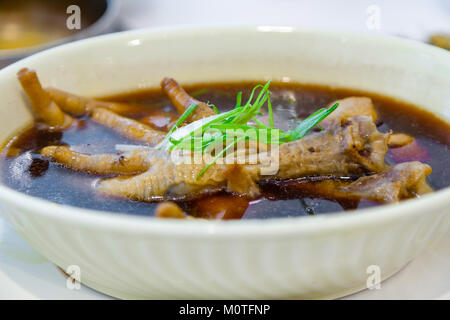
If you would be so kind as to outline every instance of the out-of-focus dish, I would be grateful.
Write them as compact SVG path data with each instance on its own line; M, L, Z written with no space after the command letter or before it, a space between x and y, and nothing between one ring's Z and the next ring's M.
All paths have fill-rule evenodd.
M0 68L16 60L43 49L69 41L103 33L108 31L112 31L118 14L118 2L113 0L102 0L88 1L82 0L70 1L38 0L40 1L24 0L11 1L5 0L0 0ZM79 29L68 25L68 21L72 24L76 21L80 22ZM67 9L71 6L78 6L79 12ZM72 18L74 14L79 14L79 19Z
M385 279L442 237L449 229L450 189L445 188L416 199L345 213L277 219L256 219L227 221L159 219L85 209L38 199L0 184L2 213L10 224L42 254L65 270L70 266L79 266L83 283L108 294L124 298L313 298L334 297L365 288L370 279ZM447 123L449 114L450 58L446 51L424 44L398 39L329 31L300 30L290 27L263 27L143 30L105 36L59 47L26 59L0 71L0 112L0 140L5 141L33 123L34 117L27 98L17 79L17 71L27 67L38 71L41 82L46 87L53 87L85 97L98 97L156 87L165 76L170 75L183 84L255 81L273 79L274 83L281 82L304 83L373 92L413 104ZM75 182L88 190L91 186L84 178ZM31 181L23 179L24 186Z
M450 50L450 36L448 35L441 34L437 34L430 37L430 43L436 46L440 47L444 49Z

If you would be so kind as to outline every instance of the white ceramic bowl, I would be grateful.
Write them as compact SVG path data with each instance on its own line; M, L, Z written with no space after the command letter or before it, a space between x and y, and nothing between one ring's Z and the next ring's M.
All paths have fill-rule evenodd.
M124 298L323 298L336 297L365 288L371 265L379 266L382 280L398 271L423 250L434 243L450 228L450 192L448 188L416 200L353 212L309 217L243 221L191 221L165 220L95 211L60 205L22 194L0 185L1 212L17 232L46 257L64 269L73 264L81 267L81 281L91 287L113 296ZM400 39L339 32L295 29L290 27L216 27L193 29L166 29L135 31L104 36L61 46L35 55L10 66L0 72L0 141L5 140L33 120L15 73L22 67L36 68L44 84L89 96L102 95L158 85L161 78L169 74L182 82L270 79L323 84L366 90L387 95L418 105L439 115L448 121L450 114L450 55L446 51L423 44Z

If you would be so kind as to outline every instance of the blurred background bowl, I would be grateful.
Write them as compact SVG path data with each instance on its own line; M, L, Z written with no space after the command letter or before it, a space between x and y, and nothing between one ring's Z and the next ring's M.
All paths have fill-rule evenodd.
M116 0L20 0L14 1L0 0L0 68L42 50L67 42L118 30L118 21L120 10L120 1ZM69 29L66 22L74 12L67 10L70 5L77 5L80 9L80 29Z

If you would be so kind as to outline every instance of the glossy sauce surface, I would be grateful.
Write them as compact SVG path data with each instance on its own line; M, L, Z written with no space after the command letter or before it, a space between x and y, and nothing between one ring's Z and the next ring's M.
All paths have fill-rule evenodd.
M156 204L105 197L96 193L93 187L99 176L70 171L41 157L38 150L47 145L71 145L75 151L90 153L115 153L115 144L136 144L93 122L87 118L83 118L83 125L61 132L51 132L34 127L24 132L15 138L4 148L0 157L0 181L7 186L27 194L63 204L93 209L141 215L154 215ZM450 125L429 113L412 106L377 95L351 90L295 84L272 83L271 88L271 96L274 113L275 126L285 130L294 128L300 119L304 118L318 109L337 99L352 96L367 96L372 98L379 114L378 129L382 132L392 131L398 133L406 133L416 138L414 144L406 147L390 150L386 161L392 165L400 162L416 160L429 164L434 170L427 180L435 190L450 186L449 160L450 156ZM229 219L233 218L254 219L320 214L378 205L367 201L356 203L340 203L322 199L300 198L273 201L263 198L249 203L239 197L220 194L194 202L178 204L193 214L209 218ZM143 106L141 113L127 115L149 124L156 128L167 130L178 116L168 99L162 95L159 89L155 89L102 98L108 100L137 103ZM222 83L220 84L201 84L186 87L187 91L194 95L200 100L212 103L222 110L234 106L237 92L244 91L244 100L256 83Z

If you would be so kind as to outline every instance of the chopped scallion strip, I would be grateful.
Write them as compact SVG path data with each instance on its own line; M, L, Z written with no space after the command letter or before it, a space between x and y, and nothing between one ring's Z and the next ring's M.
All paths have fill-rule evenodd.
M218 153L213 159L210 163L203 168L197 176L196 178L197 180L214 164L225 152L236 144L237 144L237 142L245 138L246 137L242 137L237 139L232 143L231 143L225 148Z
M289 141L297 140L302 138L313 128L317 125L339 106L339 102L327 109L325 108L320 109L310 116L302 121L294 130L288 132L290 136Z

